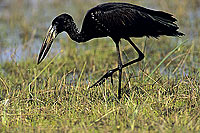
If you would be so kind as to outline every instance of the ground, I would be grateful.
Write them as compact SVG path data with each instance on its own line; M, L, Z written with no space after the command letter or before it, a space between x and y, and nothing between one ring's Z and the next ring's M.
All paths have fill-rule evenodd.
M163 36L158 39L152 38L131 38L145 54L145 59L123 70L123 76L122 83L123 95L120 101L116 98L118 85L118 73L114 73L114 85L112 86L109 78L103 85L89 89L87 88L110 69L117 66L117 55L115 46L110 38L95 39L85 43L79 44L74 42L64 33L60 35L55 41L46 59L39 65L37 65L37 58L43 39L52 19L58 14L65 12L70 13L74 18L78 26L80 27L84 15L88 9L99 3L106 2L102 0L65 0L51 0L47 1L37 0L22 1L15 0L11 1L4 0L0 2L0 22L0 90L0 132L61 132L79 132L77 131L87 132L174 132L200 131L200 97L199 93L200 85L200 47L199 43L200 19L200 2L197 0L176 0L172 1L156 0L143 0L139 1L125 0L128 2L159 10L163 10L172 13L178 20L179 29L186 34L184 37L169 37ZM120 46L122 53L124 63L137 57L135 51L126 41L122 40Z

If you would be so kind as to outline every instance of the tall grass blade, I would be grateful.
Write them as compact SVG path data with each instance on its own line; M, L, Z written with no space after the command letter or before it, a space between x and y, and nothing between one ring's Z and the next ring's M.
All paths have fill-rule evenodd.
M184 41L178 45L178 46L168 53L167 57L166 55L165 57L156 67L148 76L145 80L145 83L148 79L152 78L151 77L155 72L167 58L172 55L175 51L188 41L189 40L186 40Z
M32 80L26 88L27 90L27 87L28 87L41 75L48 67L58 56L61 52L62 54L62 50L47 64L43 69L42 69L38 75L36 75L36 77Z
M76 91L79 86L80 82L80 80L85 69L86 63L86 61L83 67L80 75L76 86Z

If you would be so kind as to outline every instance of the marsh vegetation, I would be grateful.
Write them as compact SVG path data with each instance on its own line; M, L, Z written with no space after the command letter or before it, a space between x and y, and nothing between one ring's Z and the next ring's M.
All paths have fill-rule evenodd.
M179 38L162 36L158 39L150 38L132 38L133 40L145 54L144 60L127 68L123 71L122 85L123 91L123 96L120 102L116 96L117 92L118 74L114 74L114 86L112 86L109 79L102 85L95 88L88 89L89 86L110 69L117 66L117 53L112 41L110 38L95 39L85 43L79 44L72 41L66 34L62 33L55 41L47 58L39 65L37 65L37 56L47 29L54 17L64 12L70 13L74 18L79 27L87 10L96 5L103 2L108 2L105 0L49 0L44 1L40 0L2 0L0 3L0 108L0 132L24 132L55 131L76 132L81 131L86 132L90 131L107 132L111 131L136 132L142 131L163 132L200 131L200 125L200 51L200 2L197 0L176 0L172 1L158 0L142 0L138 1L126 0L128 2L155 9L170 12L178 19L179 30L187 34L183 37ZM122 40L120 45L123 57L123 62L127 62L137 56L134 50L127 42Z

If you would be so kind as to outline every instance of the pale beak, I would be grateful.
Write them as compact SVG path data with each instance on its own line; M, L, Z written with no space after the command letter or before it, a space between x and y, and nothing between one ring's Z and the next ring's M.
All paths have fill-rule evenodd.
M56 27L51 25L48 30L43 42L42 47L41 47L38 59L38 63L36 64L39 64L46 56L52 44L54 39L55 39L58 34L57 30L56 32Z

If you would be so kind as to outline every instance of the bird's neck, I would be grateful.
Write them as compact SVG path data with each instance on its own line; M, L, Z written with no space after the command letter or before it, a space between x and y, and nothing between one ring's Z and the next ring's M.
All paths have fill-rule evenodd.
M84 33L80 32L74 21L71 23L71 25L67 30L66 32L68 33L71 39L77 42L84 42L88 40L86 39Z

